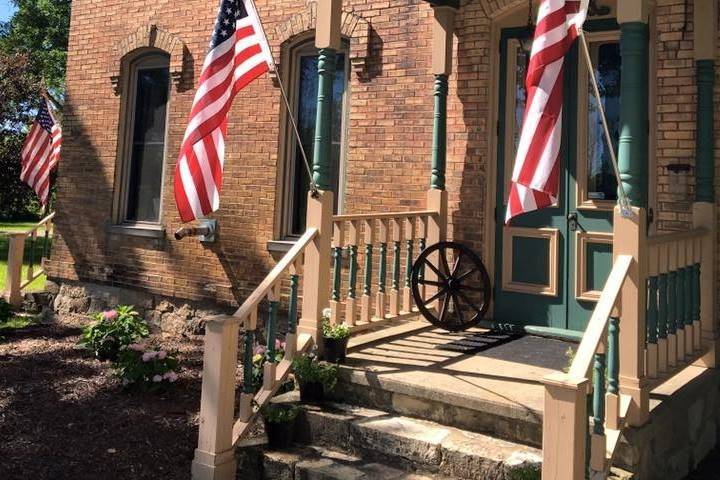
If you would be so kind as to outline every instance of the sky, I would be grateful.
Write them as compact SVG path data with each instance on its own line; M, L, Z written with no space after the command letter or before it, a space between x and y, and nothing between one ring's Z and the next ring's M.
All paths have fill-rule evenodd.
M15 9L14 3L12 4L11 0L0 0L0 22L8 20L12 15Z

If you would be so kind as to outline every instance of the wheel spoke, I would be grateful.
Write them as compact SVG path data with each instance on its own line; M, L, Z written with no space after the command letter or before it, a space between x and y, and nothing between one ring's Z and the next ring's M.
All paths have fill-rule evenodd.
M455 279L456 282L460 282L471 275L473 273L477 271L477 268L472 268L472 269L464 273Z
M444 248L439 253L439 258L440 256L442 266L447 273L446 272L446 277L451 275L451 272L448 264L447 257L447 250L448 249Z
M481 313L481 309L478 308L473 301L462 292L462 290L458 289L456 294L460 295L465 302L478 313Z
M462 325L464 323L464 319L462 311L462 308L455 293L456 292L451 292L452 298L453 298L453 302L455 306L455 310L456 316L458 320L458 325Z
M439 315L439 322L442 323L444 322L444 318L449 305L449 303L450 295L446 294L444 298L442 306Z
M440 270L435 266L426 258L425 259L425 264L429 266L438 277L440 279L445 279L446 275L440 272Z
M459 249L457 257L455 260L454 265L452 271L450 275L452 277L454 277L459 267L463 251Z
M458 284L460 285L456 285L456 288L464 290L472 291L477 292L485 292L485 288L479 287L474 287L463 284Z
M445 284L441 282L434 281L423 279L418 279L417 283L423 285L427 285L439 287L444 287Z
M429 299L424 301L422 305L426 306L430 303L436 300L441 296L446 293L446 290L443 288L434 295Z

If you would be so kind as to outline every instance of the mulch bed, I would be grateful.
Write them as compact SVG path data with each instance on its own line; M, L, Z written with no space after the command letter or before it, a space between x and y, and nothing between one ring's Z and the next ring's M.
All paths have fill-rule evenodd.
M202 361L202 337L185 338L153 336L154 340L170 351L176 350L181 363L180 379L169 391L162 393L125 392L113 374L111 364L96 360L75 346L81 329L87 320L68 318L11 332L2 332L0 342L0 479L54 479L94 480L129 479L187 479L197 438L197 414L199 410Z

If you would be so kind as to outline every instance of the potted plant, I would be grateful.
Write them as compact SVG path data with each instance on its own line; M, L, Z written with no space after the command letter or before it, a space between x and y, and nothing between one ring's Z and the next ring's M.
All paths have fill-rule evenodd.
M270 403L260 409L264 420L265 429L268 439L268 444L269 448L278 450L290 448L293 442L295 421L299 413L299 407L295 405L291 405L278 403Z
M332 363L343 363L346 358L347 346L350 333L349 327L343 324L331 324L329 318L325 314L322 327L323 333L324 359Z
M337 384L338 370L337 366L319 361L316 355L307 355L296 358L293 363L294 373L296 379L299 387L301 401L307 403L316 403L324 401L326 392L332 391Z

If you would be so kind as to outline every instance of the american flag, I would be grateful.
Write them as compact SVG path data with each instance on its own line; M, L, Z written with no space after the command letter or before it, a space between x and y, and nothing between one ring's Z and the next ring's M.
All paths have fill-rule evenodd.
M187 222L203 217L219 208L219 196L221 191L224 159L224 144L227 128L227 115L236 94L249 83L270 69L273 62L270 50L252 0L222 0L210 43L210 49L203 66L175 172L174 183L175 199L182 221Z
M562 122L564 58L577 37L586 17L589 0L576 1L566 0L544 0L540 3L526 81L527 98L521 134L516 155L506 214L506 225L515 216L556 204L558 195Z
M21 153L21 170L20 179L34 190L38 196L43 207L47 204L50 188L50 175L59 161L62 142L62 134L61 127L55 119L47 103L47 99L43 99L36 117L25 140Z

